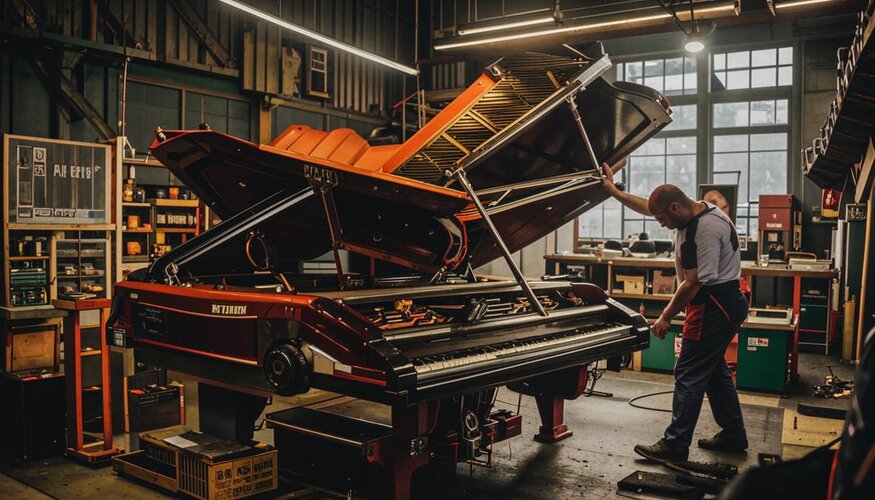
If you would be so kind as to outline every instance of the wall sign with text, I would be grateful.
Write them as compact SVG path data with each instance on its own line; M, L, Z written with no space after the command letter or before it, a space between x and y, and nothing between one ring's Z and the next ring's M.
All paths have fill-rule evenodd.
M57 140L4 134L4 191L8 222L26 224L105 224L110 222L110 146L91 143Z

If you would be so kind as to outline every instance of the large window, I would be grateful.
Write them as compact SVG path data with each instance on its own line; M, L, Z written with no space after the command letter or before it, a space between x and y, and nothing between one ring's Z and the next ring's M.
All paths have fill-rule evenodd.
M774 47L754 50L717 52L698 61L688 57L628 61L617 64L617 79L648 85L668 96L672 104L673 122L656 136L630 155L629 161L619 180L625 181L629 192L646 197L658 184L669 183L677 185L691 196L696 196L699 183L739 184L737 224L740 233L757 239L758 195L788 192L788 151L791 134L791 87L793 83L793 47ZM633 233L646 232L653 238L668 238L672 232L661 228L654 219L642 216L609 199L578 219L577 236L584 239L623 238ZM699 103L707 103L710 123L699 123ZM710 76L710 88L701 88L697 83L700 72ZM707 152L700 144L710 145L710 158Z

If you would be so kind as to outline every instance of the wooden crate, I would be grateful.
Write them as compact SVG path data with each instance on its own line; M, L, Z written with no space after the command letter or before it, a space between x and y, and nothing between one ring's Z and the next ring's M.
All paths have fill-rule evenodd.
M178 491L199 499L235 499L272 491L277 488L277 450L273 449L251 456L238 459L214 463L200 454L183 451L179 454L178 483Z
M140 434L142 451L120 457L114 461L116 470L121 474L131 476L171 491L206 500L219 499L237 499L276 490L278 482L278 451L266 445L254 443L243 451L237 446L237 452L223 455L231 457L225 460L221 452L211 454L204 449L213 446L220 449L225 443L234 444L205 434L180 432L180 426L172 429ZM191 446L183 448L167 442L168 437L174 443L190 442Z

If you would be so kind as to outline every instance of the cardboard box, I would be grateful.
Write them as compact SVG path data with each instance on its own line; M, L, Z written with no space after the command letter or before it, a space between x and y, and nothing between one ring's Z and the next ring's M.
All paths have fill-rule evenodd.
M616 279L617 282L622 282L622 293L629 294L641 294L645 293L644 281L645 283L644 276L636 276L617 274Z

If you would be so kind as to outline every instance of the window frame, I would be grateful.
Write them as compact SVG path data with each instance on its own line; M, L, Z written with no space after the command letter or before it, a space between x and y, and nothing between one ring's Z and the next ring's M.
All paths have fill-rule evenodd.
M800 148L799 132L801 111L802 55L803 41L783 39L740 45L723 45L704 50L696 57L697 93L666 96L673 107L690 104L697 104L697 127L693 132L696 139L696 185L714 183L714 135L787 133L787 179L786 192L791 193L800 181L800 174L794 166L798 155L793 154ZM780 65L780 48L792 48L792 76L790 85L778 85L780 77L776 75L775 86L726 90L712 90L711 79L714 73L713 64L715 54L745 51L752 52L765 49L776 49L776 73ZM756 125L744 127L714 127L714 105L731 102L772 100L787 99L787 124L775 125ZM616 64L625 64L658 59L663 60L690 56L679 50L667 52L631 54L612 58ZM574 220L574 248L586 242L610 239L603 236L581 236L581 215ZM689 136L690 130L670 131L662 130L655 138ZM630 232L626 224L626 207L622 206L620 235L624 238ZM759 240L759 234L748 234L748 239ZM749 74L754 68L748 65ZM646 220L642 217L634 220Z

